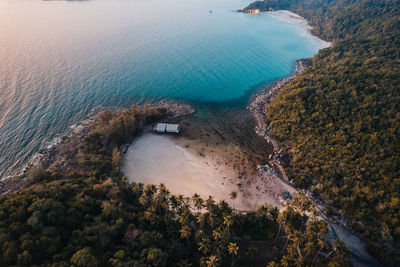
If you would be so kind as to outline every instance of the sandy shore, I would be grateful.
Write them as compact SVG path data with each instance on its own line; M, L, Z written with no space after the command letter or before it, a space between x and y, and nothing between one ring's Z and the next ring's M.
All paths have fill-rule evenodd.
M308 33L309 34L319 43L320 49L326 48L330 46L331 46L332 43L321 39L313 34L313 29L312 27L306 19L299 15L295 13L288 10L276 10L278 11L267 12L271 15L281 20L292 22L296 24L300 24L306 26L303 28L307 29Z
M234 175L234 171L224 166L220 168L218 160L212 160L209 156L203 157L190 152L181 143L166 135L160 135L151 133L147 133L142 136L133 142L126 153L122 169L131 181L148 184L158 184L163 183L171 190L173 194L182 194L187 196L191 196L195 193L200 194L204 199L210 195L214 196L216 200L228 199L230 193L235 187L225 181Z
M127 177L132 181L148 184L158 184L163 183L175 194L191 196L196 192L205 198L211 195L216 200L226 200L238 210L252 210L261 205L268 204L280 207L282 206L278 196L285 191L294 192L292 188L277 178L276 170L267 165L254 168L250 162L245 163L239 168L233 163L232 156L228 157L229 152L235 152L234 157L241 153L239 148L230 147L226 145L214 147L212 151L206 151L201 143L194 142L182 137L178 138L171 136L146 133L132 143L125 155L122 169ZM237 199L232 201L228 198L231 191L239 193ZM243 170L248 172L247 176L242 175Z

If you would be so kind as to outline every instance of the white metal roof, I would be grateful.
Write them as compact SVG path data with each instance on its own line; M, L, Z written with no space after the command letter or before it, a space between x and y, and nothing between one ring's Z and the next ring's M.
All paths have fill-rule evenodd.
M161 133L179 133L180 131L180 125L178 124L159 123L158 123L157 124L154 128L155 131Z
M167 124L166 127L166 132L174 132L178 133L180 130L180 126L177 124Z
M155 131L160 132L165 132L166 130L167 124L165 123L158 123L155 128Z

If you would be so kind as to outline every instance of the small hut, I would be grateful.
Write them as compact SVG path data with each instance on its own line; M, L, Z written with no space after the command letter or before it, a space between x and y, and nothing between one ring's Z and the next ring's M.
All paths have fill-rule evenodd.
M180 126L181 125L177 124L159 123L158 122L154 128L154 131L158 133L174 133L178 134L180 131Z

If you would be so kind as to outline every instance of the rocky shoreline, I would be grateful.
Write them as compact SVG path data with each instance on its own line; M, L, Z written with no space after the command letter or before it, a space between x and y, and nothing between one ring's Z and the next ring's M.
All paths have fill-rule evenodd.
M282 163L287 161L287 155L282 153L282 148L271 138L270 134L270 130L266 123L266 112L265 108L278 94L278 93L294 79L303 72L306 68L310 66L312 62L310 58L306 58L297 60L295 70L291 76L282 79L269 85L261 90L253 96L249 105L247 108L253 115L256 120L255 132L273 146L273 153L270 157L270 163L279 171L279 175L281 179L288 183L292 186L282 166Z
M298 190L293 184L287 175L282 165L288 164L290 160L290 156L286 153L270 135L270 129L266 123L266 107L279 93L286 86L298 76L308 67L312 64L311 58L306 58L297 60L295 70L292 75L275 82L263 88L253 96L250 103L247 108L253 115L256 120L255 132L273 146L273 152L269 158L269 163L275 171L274 174L288 185ZM348 219L341 211L334 209L336 214L336 215L327 217L323 211L330 206L319 197L306 190L300 190L310 199L314 202L324 218L334 224L338 224L350 231L352 230L348 227Z

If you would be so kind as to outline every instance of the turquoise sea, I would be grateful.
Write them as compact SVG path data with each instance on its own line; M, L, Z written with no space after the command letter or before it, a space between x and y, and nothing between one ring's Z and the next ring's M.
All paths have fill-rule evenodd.
M247 102L250 96L259 86L288 75L293 71L295 59L313 56L321 46L316 38L310 35L304 25L269 14L241 14L233 11L248 5L251 1L239 0L107 0L73 1L3 0L0 3L0 177L16 171L40 148L86 116L93 108L104 107L129 106L134 103L149 102L167 98L187 101L198 106L212 103L216 106L228 106Z

